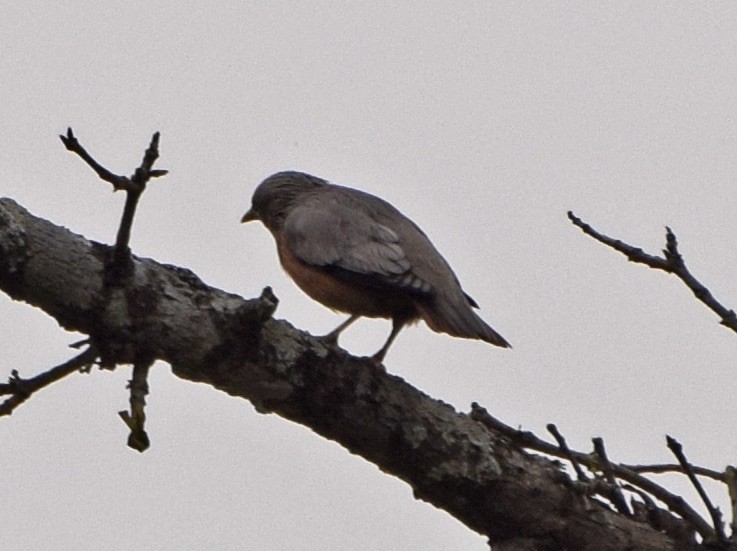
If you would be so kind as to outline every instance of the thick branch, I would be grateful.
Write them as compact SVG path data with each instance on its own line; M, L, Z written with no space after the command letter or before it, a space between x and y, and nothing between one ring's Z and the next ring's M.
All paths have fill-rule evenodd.
M110 249L33 216L8 198L0 202L0 289L15 298L38 306L57 319L62 326L90 335L99 348L102 363L133 363L143 356L167 361L177 376L211 385L231 395L249 399L260 413L272 412L309 427L411 485L417 498L430 502L490 539L496 547L524 540L527 549L550 550L613 551L636 548L641 551L674 550L675 541L640 521L620 515L578 491L556 462L524 452L500 432L420 392L401 379L377 370L368 359L354 358L270 317L277 303L267 289L259 299L249 300L206 286L190 271L134 257L132 274L121 286L105 287L104 264ZM681 542L683 550L692 544Z

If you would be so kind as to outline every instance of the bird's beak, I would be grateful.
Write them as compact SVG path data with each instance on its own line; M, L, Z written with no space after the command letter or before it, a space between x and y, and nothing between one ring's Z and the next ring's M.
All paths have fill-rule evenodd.
M259 216L257 212L252 208L245 213L241 219L241 223L252 222L250 221L258 220Z

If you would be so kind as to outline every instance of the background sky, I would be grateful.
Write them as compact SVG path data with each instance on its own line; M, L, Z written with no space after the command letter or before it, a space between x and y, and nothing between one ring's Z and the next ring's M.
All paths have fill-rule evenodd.
M304 296L280 270L271 236L262 226L238 224L257 183L283 168L302 170L382 196L416 221L445 255L486 320L515 346L511 351L433 333L423 325L403 331L384 362L389 371L464 412L476 400L505 422L544 434L545 423L555 422L575 449L590 450L590 437L602 436L614 461L645 463L672 462L663 435L676 436L693 462L719 470L734 460L737 443L737 339L674 278L632 263L580 233L565 217L569 209L606 233L656 254L664 245L664 225L674 229L689 267L726 305L737 308L737 5L733 2L342 2L70 2L53 4L6 2L0 7L1 195L12 197L38 215L97 241L113 242L124 200L64 148L56 136L70 126L95 157L113 171L131 174L155 130L162 131L160 167L172 172L151 184L139 208L131 243L135 254L193 269L208 284L252 298L270 284L281 301L276 315L314 334L324 334L344 319ZM485 540L442 512L412 498L411 488L307 429L272 415L258 415L248 402L174 377L164 363L151 370L147 427L153 448L141 455L126 447L127 429L115 413L128 407L129 368L73 376L44 391L0 422L0 516L8 549L123 549L321 550L326 549L485 550ZM27 377L72 357L66 345L82 337L62 331L45 313L0 295L1 377L16 369ZM382 345L391 324L363 320L347 331L341 345L357 355L371 354ZM697 502L679 476L659 479ZM727 502L721 487L709 486L723 508Z

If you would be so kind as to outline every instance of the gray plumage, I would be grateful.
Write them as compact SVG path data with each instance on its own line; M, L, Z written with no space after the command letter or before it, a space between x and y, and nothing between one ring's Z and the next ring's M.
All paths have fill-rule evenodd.
M330 183L314 176L298 172L279 172L260 183L253 196L251 209L243 218L243 222L259 218L274 235L284 267L306 293L331 307L352 314L349 323L359 316L393 318L394 328L389 340L375 358L380 362L389 345L404 324L422 317L433 330L460 337L481 339L497 346L510 347L507 341L480 318L473 310L477 305L462 289L455 274L421 229L388 202L364 192ZM322 280L328 276L335 278L336 290L329 290L330 280ZM318 279L323 287L318 291L309 287ZM336 337L348 325L342 325L331 336ZM309 269L309 277L301 273ZM355 291L356 299L350 296Z

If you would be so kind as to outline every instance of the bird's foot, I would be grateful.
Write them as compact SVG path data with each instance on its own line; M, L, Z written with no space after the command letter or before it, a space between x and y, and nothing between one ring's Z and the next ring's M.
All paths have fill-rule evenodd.
M385 373L386 369L383 364L383 360L386 352L382 350L378 352L369 358L370 361L378 371L379 370Z
M351 315L347 320L342 323L331 332L321 337L317 338L331 346L336 347L338 346L338 339L340 335L343 331L361 316L355 315Z

